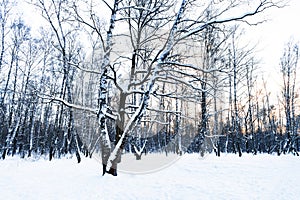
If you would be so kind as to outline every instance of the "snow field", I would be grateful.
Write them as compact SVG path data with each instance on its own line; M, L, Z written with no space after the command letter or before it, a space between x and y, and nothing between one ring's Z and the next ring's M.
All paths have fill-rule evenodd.
M299 199L300 195L300 158L292 155L275 156L262 154L254 156L244 154L240 159L237 155L227 154L229 155L222 154L220 158L213 155L208 155L203 158L196 154L189 155L185 154L173 164L154 173L135 174L119 172L118 177L114 177L109 175L101 176L101 164L95 159L83 158L82 163L76 164L76 158L66 158L50 161L42 159L37 160L31 159L8 158L0 161L0 199L9 200L59 199L86 199L90 200L95 199L101 199L105 200L110 199L176 199L278 199ZM157 154L157 156L164 156L164 154ZM147 159L146 155L141 159Z

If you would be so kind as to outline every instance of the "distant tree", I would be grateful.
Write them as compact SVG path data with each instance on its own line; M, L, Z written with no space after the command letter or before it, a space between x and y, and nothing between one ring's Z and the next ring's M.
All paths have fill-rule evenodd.
M296 126L295 104L296 92L295 94L296 86L296 78L297 78L296 74L298 66L299 52L299 45L291 41L286 45L280 64L280 69L282 74L283 82L283 88L282 92L283 98L284 108L286 120L285 127L285 132L287 136L286 141L284 145L284 152L296 152L296 146L297 130L295 130Z
M2 157L4 159L6 154L15 154L16 150L16 146L19 129L20 124L21 126L23 116L22 114L23 110L22 109L24 105L22 101L18 98L20 90L19 89L19 84L20 77L24 77L20 66L21 62L21 55L23 46L25 45L30 36L30 30L28 26L24 25L24 22L20 19L13 21L11 28L11 42L9 50L10 54L10 58L7 67L8 67L6 77L4 83L4 87L2 91L2 95L0 100L3 107L2 107L5 120L3 124L5 125L8 130L5 143L3 150ZM10 152L8 151L13 150Z
M55 37L55 43L53 40L53 46L57 51L57 58L54 62L61 67L62 75L61 86L60 91L58 94L58 98L73 103L72 85L73 83L75 72L75 68L69 64L77 61L78 52L79 48L74 38L77 37L76 28L68 23L69 15L66 11L68 3L68 1L50 1L40 0L33 2L42 13L42 17L44 17L48 23ZM75 146L78 163L81 159L79 153L80 151L77 133L74 129L74 112L72 108L67 107L68 109L67 114L64 114L65 106L60 104L57 108L55 119L55 126L57 129L57 131L53 138L53 143L50 152L50 159L53 153L53 149L56 148L56 152L71 153L71 145ZM60 148L56 143L60 133L66 126L66 130L62 132L63 140L60 144Z

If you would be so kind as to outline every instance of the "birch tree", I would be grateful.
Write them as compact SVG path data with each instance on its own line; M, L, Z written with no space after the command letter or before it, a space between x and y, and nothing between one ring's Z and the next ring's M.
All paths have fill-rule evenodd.
M76 36L75 27L72 27L68 22L68 12L66 12L68 1L57 1L53 0L49 1L39 0L32 3L41 11L42 16L48 23L54 35L56 40L53 44L54 48L57 49L57 55L58 59L55 61L61 68L63 77L62 78L61 86L59 96L58 98L68 101L69 103L73 103L72 90L72 84L74 77L75 69L69 64L75 60L77 55L76 50L77 50L76 43L74 39ZM67 119L64 119L64 105L62 105L57 107L56 115L55 120L55 126L59 129L53 139L53 143L57 139L60 132L65 126L67 130L63 134L63 140L59 148L55 143L50 152L50 157L52 157L53 152L52 152L55 147L57 152L62 152L66 153L70 152L70 146L72 142L77 147L76 154L79 163L80 162L80 158L78 142L78 138L75 130L74 129L74 116L73 109L69 108L68 109Z
M208 74L220 69L215 68L205 69L201 66L191 63L186 59L191 55L182 55L189 52L180 50L190 39L202 33L210 27L235 21L247 21L249 17L256 15L271 7L278 7L277 3L267 0L243 3L239 1L228 1L208 2L216 5L216 9L212 11L211 16L208 20L205 14L208 9L208 4L202 5L196 1L138 1L130 0L126 1L116 0L112 2L101 1L99 4L92 0L88 5L88 10L81 9L84 2L76 1L62 9L61 5L68 2L39 1L38 4L57 37L58 47L61 53L64 72L62 92L65 86L67 97L51 97L52 101L59 102L70 108L70 119L72 123L72 109L77 109L87 111L97 116L102 148L103 175L109 173L117 176L117 165L121 159L121 155L128 137L132 132L142 121L146 113L157 109L153 108L151 103L157 94L163 82L171 85L182 84L191 91L204 91L200 83L206 84L201 77L194 77L199 71L204 74ZM73 17L62 20L79 24L97 35L101 42L99 54L101 61L96 70L91 70L73 60L68 60L65 41L68 29L64 28L60 17L64 17L59 11L67 10L68 15ZM99 74L98 85L98 100L97 107L90 108L74 104L70 85L72 81L70 64L87 73ZM116 128L115 139L111 141L108 125L109 120L115 121ZM121 35L129 40L127 49L118 49L117 42ZM106 16L101 16L97 6L101 6L109 11L110 15L106 19L106 24L99 23ZM114 104L110 101L109 90L111 84L118 101ZM240 7L248 10L232 15L231 10ZM49 13L49 8L54 9L54 13ZM172 92L167 95L172 96ZM54 24L53 19L57 20Z
M1 98L2 105L7 105L6 109L2 108L5 115L2 117L6 118L4 124L8 127L8 132L6 136L6 140L2 157L4 159L6 155L10 153L14 154L16 150L16 144L19 128L23 117L22 113L22 109L24 102L20 102L20 98L18 97L19 89L19 79L23 76L19 74L22 72L21 67L21 59L22 49L24 45L30 36L29 27L25 25L21 19L13 21L11 28L11 39L10 52L9 56L10 56L7 72L7 76L4 82L4 87ZM8 151L12 150L12 152Z
M282 90L283 98L284 108L286 120L285 126L285 130L287 137L284 147L284 151L288 152L292 151L296 151L295 143L296 141L297 130L295 130L296 124L295 105L295 101L296 93L295 95L296 85L296 75L298 66L299 52L299 47L297 43L289 42L286 46L280 64L280 69L282 74L283 84L283 92Z
M240 19L234 17L230 19L223 20L219 20L217 15L213 17L202 25L200 21L194 21L190 23L184 20L185 15L185 11L189 8L187 2L183 1L177 14L175 19L174 17L174 24L170 30L169 35L159 56L152 75L148 83L148 89L143 95L143 100L148 101L150 97L147 92L150 92L156 80L162 77L161 73L168 70L162 70L157 74L155 73L156 66L161 68L163 63L165 68L171 64L176 66L176 65L187 68L192 69L196 71L198 70L207 73L214 71L215 69L204 70L204 69L198 66L189 65L185 63L180 63L175 61L169 60L171 55L172 55L172 51L177 44L189 37L197 34L202 31L207 27L211 26L215 24L228 22ZM274 6L276 5L266 1L261 3L251 15L259 12L270 6ZM166 73L166 77L171 81L180 81L174 75L170 75ZM194 85L189 83L182 82L185 84L193 88L198 88ZM247 13L240 18L243 19L251 13ZM144 105L142 100L140 105ZM237 6L235 4L231 5Z

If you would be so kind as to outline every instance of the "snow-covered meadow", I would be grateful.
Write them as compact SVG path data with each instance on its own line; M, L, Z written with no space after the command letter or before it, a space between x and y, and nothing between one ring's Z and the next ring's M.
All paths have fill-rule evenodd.
M35 160L31 159L8 158L0 161L0 198L5 200L18 199L26 200L39 199L73 199L98 199L171 199L263 199L299 199L300 195L300 161L299 157L288 155L279 156L265 155L244 155L240 158L236 155L229 154L227 155L223 154L220 158L213 155L208 155L203 158L196 154L190 155L185 154L179 159L167 167L152 173L137 174L120 172L116 178L110 175L101 176L101 164L95 159L83 158L82 163L77 164L75 158L65 158L58 160L49 161L44 159ZM142 157L142 159L147 159L147 157Z

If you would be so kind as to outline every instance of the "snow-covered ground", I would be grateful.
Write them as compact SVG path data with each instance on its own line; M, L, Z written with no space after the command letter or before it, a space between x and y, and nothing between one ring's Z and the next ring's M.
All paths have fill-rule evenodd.
M101 164L95 159L83 158L82 163L76 164L76 158L55 160L50 162L46 160L42 159L37 160L29 159L8 158L4 161L0 160L0 199L6 200L17 199L39 199L57 199L86 199L90 200L95 199L118 199L171 199L247 199L300 199L300 158L290 155L285 155L280 157L268 155L244 155L240 158L236 155L227 155L223 154L220 158L210 155L200 159L199 155L184 155L171 165L153 173L136 174L119 172L118 177L108 175L101 177Z

